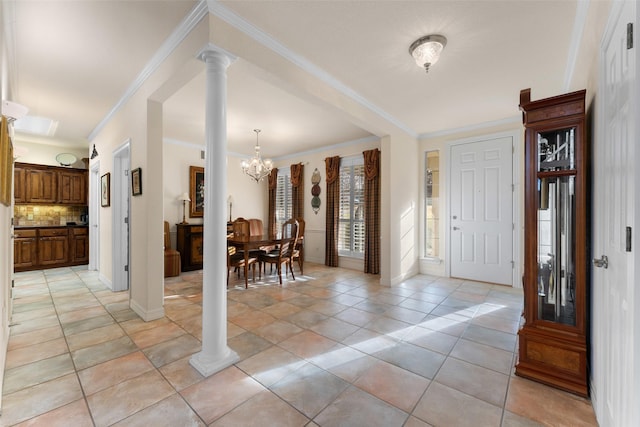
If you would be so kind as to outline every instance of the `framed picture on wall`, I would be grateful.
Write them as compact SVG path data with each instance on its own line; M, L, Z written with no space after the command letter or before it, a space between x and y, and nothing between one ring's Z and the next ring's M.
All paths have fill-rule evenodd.
M204 211L204 193L205 189L204 172L204 167L190 166L190 190L189 195L191 200L190 203L190 210L189 217L203 217Z
M12 201L13 173L13 148L11 140L9 136L7 119L2 117L0 133L0 202L6 206L11 206Z
M101 176L101 206L106 207L110 206L110 173L106 173Z
M132 182L132 194L133 196L137 196L142 194L142 183L141 168L137 168L132 170L131 174Z

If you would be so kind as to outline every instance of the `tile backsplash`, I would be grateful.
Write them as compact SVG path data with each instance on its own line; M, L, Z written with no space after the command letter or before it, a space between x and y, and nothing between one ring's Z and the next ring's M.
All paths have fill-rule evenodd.
M66 225L67 222L72 222L81 223L80 216L87 213L87 206L44 205L27 205L14 205L14 225L21 226L25 226L62 225Z

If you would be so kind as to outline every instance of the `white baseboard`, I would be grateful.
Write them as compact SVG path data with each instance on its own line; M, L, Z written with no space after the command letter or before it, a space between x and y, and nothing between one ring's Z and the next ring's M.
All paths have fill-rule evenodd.
M134 311L146 322L158 319L164 317L165 313L163 307L153 310L147 311L133 300L130 300L130 308Z
M106 286L110 289L113 290L113 285L110 279L109 279L100 272L99 275L99 280Z

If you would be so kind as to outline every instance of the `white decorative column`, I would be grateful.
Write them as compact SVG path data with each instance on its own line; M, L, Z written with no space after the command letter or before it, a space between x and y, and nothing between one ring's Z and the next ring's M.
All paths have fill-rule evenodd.
M202 341L202 350L192 356L189 363L204 376L208 376L229 366L239 360L238 355L227 346L227 306L226 283L227 272L226 215L227 168L226 164L227 146L226 108L227 80L226 71L234 58L210 45L198 56L206 63L206 90L205 127L206 149L205 176L203 255Z

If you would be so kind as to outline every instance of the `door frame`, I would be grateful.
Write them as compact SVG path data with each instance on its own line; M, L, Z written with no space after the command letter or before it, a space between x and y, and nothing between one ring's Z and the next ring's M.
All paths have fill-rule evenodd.
M130 247L129 240L129 226L128 222L129 218L130 194L128 180L130 165L130 139L126 139L124 143L113 152L112 196L112 213L113 246L112 259L112 291L124 291L129 289L130 277L130 272L128 271Z
M524 174L522 159L522 144L523 131L513 130L469 137L451 141L446 144L447 183L446 187L447 200L444 218L446 249L445 270L445 275L451 278L451 230L452 168L452 148L458 145L483 142L489 140L510 137L512 141L512 218L513 222L512 245L513 269L511 287L516 288L522 288L523 254L525 248L521 244L523 237L523 198L521 185Z
M98 271L100 270L100 251L99 226L100 222L99 218L100 210L100 190L100 162L99 160L91 164L89 176L89 198L90 202L89 207L89 262L88 269Z

